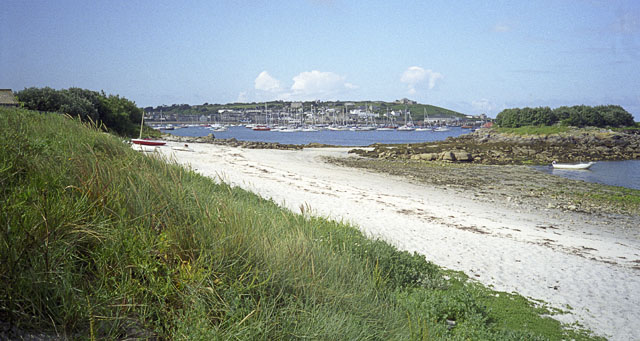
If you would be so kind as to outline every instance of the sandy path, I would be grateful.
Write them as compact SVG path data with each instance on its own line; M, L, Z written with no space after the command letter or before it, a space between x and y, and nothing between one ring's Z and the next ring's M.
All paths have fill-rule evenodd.
M624 231L587 215L561 213L554 210L539 210L515 209L507 205L479 201L463 193L409 182L400 178L328 164L319 159L322 155L345 156L347 149L306 149L302 151L254 150L204 144L190 145L191 151L177 151L165 146L160 150L204 175L221 178L225 182L247 189L297 212L304 206L314 214L355 224L367 234L382 238L402 249L419 252L438 265L464 272L471 277L500 291L517 292L525 296L545 301L562 310L572 307L571 314L554 316L564 322L577 321L601 335L618 340L640 339L640 330L637 326L640 316L640 243L635 231Z

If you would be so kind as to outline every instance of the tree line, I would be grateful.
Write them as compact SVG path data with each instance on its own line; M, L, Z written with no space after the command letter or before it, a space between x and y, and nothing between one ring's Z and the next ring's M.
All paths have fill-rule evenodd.
M581 127L587 126L604 127L621 127L634 125L634 120L632 115L620 106L616 105L589 106L583 105L576 106L563 106L553 109L548 107L524 108L516 108L506 109L502 111L497 115L495 123L500 127L515 128L523 126L547 126L558 124Z
M78 88L56 90L49 87L40 88L30 87L16 93L18 99L27 109L50 112L56 112L79 117L84 121L91 120L99 124L102 123L109 131L122 136L137 136L143 112L134 102L117 95L106 95L103 91L99 92Z

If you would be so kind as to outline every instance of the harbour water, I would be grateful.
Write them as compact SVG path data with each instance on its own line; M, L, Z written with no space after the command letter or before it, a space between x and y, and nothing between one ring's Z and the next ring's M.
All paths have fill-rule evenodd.
M624 161L601 161L597 162L587 170L578 170L556 169L544 166L539 166L533 167L539 170L547 173L572 179L604 184L608 185L625 187L640 190L640 160L626 160Z
M317 143L344 146L367 146L375 143L392 144L414 143L438 141L451 137L457 137L470 131L459 127L451 127L450 131L444 132L422 131L336 131L327 130L312 132L291 132L257 131L235 125L224 132L213 132L216 138L226 139L233 138L244 141L276 142L286 144L300 144ZM624 187L640 190L640 160L629 160L625 161L599 161L588 170L570 170L554 169L548 166L534 166L535 169L551 174L584 181ZM199 127L188 127L164 132L180 136L205 136L212 133L209 128Z
M470 130L452 126L449 131L444 132L424 131L398 131L394 130L388 131L337 131L325 130L310 132L288 132L266 131L256 131L240 126L234 126L223 132L215 132L203 127L188 127L165 132L180 136L205 136L211 133L217 138L225 139L232 138L243 141L275 142L285 144L300 144L317 143L341 146L367 146L376 143L391 144L414 143L437 141L443 140L449 137L456 137L470 132Z

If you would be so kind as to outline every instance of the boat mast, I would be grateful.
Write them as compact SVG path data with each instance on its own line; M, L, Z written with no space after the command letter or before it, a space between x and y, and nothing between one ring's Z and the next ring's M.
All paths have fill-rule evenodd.
M407 106L405 103L404 118L405 118L404 125L407 126Z
M144 108L142 114L141 119L141 123L140 128L139 139L142 139L143 122L144 120Z

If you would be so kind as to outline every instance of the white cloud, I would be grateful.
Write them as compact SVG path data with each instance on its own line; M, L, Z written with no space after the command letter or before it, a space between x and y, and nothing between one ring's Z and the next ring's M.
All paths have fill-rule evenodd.
M352 90L358 89L358 86L345 81L346 77L332 72L324 72L313 70L302 72L293 77L293 84L290 89L290 91L286 91L282 86L280 81L272 76L266 71L261 72L254 81L254 87L258 90L265 91L258 97L272 96L281 100L311 100L320 99L324 100L331 99L336 99L340 96ZM246 93L241 93L242 96L246 97Z
M435 87L437 80L444 78L442 74L429 69L426 70L421 67L417 66L411 66L404 71L402 75L400 80L408 85L408 90L409 94L413 94L417 93L416 86L426 80L428 81L428 89L432 89Z
M280 81L272 77L267 71L262 71L257 77L254 82L255 89L264 91L273 92L278 92L282 91L281 84L280 86Z
M471 102L473 108L476 112L485 113L492 112L496 107L496 105L489 100L482 98L484 99L475 100Z
M348 89L356 89L360 88L358 86L351 83L344 83L344 86Z
M445 77L441 74L437 72L432 72L431 70L427 70L429 79L429 89L433 89L435 87L437 79L438 80L443 78Z
M292 91L297 92L301 92L314 93L331 91L337 88L344 86L344 77L331 72L322 72L314 70L309 72L303 72L294 77L293 78L294 83L291 88Z
M424 80L427 71L420 67L416 66L412 66L405 70L403 74L402 73L401 82L402 82L410 84L416 84Z
M237 101L236 102L240 103L244 103L248 102L248 99L247 92L245 91L238 93Z
M357 89L358 87L351 83L345 82L345 77L332 72L324 72L314 70L302 72L293 78L294 83L291 87L291 93L285 94L282 97L294 99L308 100L309 99L334 99L339 95L349 90Z

